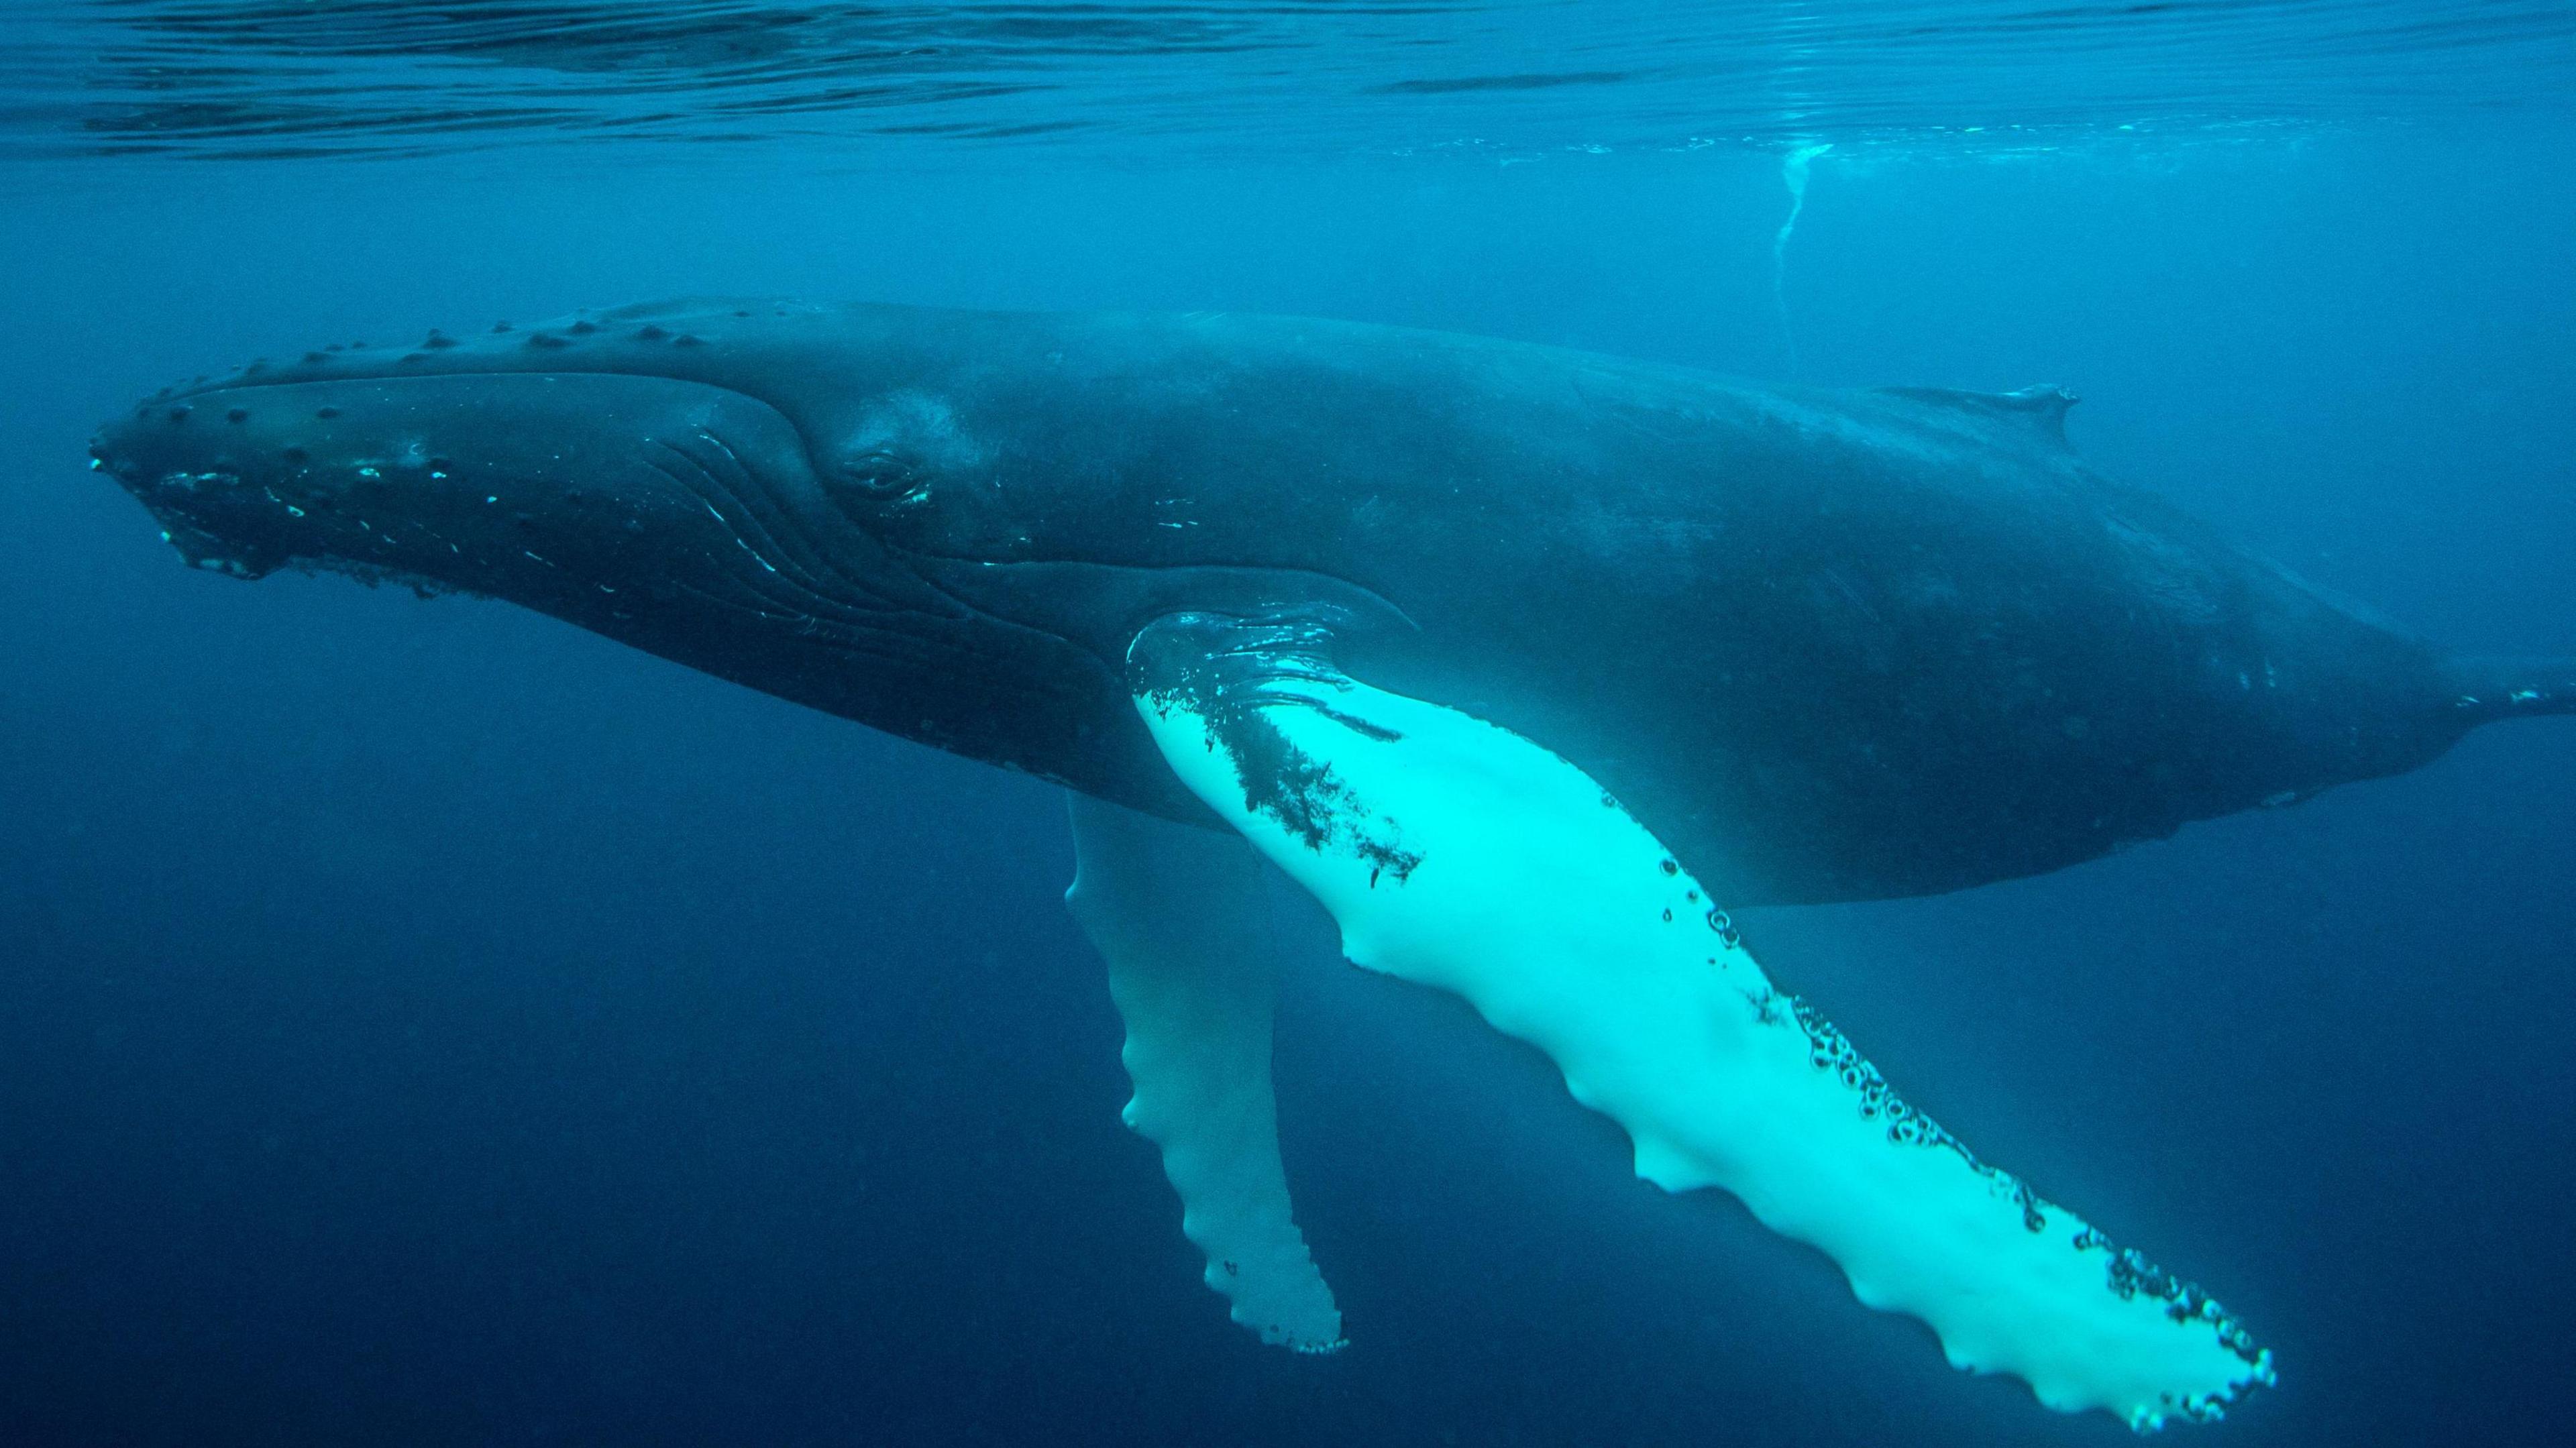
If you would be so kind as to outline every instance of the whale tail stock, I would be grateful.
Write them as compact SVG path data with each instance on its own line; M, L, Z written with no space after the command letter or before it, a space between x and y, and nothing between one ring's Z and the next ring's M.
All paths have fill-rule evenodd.
M2461 685L2453 706L2466 714L2474 725L2506 719L2576 713L2576 658L2540 659L2468 656L2453 666Z

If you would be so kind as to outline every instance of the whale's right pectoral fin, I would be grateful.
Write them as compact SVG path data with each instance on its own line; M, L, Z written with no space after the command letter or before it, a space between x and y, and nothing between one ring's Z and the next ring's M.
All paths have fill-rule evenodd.
M1078 864L1067 904L1108 965L1111 993L1128 1032L1122 1058L1134 1087L1124 1121L1160 1148L1167 1177L1181 1198L1184 1235L1206 1255L1205 1282L1228 1300L1233 1319L1270 1343L1309 1353L1331 1353L1344 1345L1339 1311L1294 1221L1278 1145L1271 1074L1273 983L1258 858L1237 837L1165 822L1074 793L1070 800Z
M1581 770L1523 737L1450 709L1373 689L1339 673L1322 653L1329 636L1312 624L1182 614L1149 627L1129 653L1138 706L1161 750L1190 788L1327 907L1355 964L1461 994L1495 1027L1548 1053L1577 1101L1616 1120L1632 1138L1637 1173L1671 1191L1722 1186L1772 1229L1820 1248L1839 1264L1863 1303L1925 1320L1957 1367L2018 1375L2057 1410L2106 1409L2141 1430L2175 1417L2209 1419L2273 1373L2269 1357L2214 1300L2105 1238L1908 1107L1840 1034L1802 1001L1774 989L1719 909L1674 856Z

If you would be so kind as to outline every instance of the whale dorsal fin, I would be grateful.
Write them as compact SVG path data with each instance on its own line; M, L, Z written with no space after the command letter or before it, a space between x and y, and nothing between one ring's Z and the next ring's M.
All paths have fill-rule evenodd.
M1991 393L1957 389L1918 387L1895 387L1875 389L1885 395L1952 409L1966 415L1999 423L2061 448L2070 447L2065 430L2065 414L2080 399L2060 385L2042 384L2009 392Z

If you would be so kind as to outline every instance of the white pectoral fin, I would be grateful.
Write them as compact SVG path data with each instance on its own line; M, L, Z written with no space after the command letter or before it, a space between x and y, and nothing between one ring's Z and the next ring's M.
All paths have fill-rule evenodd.
M1182 1198L1184 1234L1206 1254L1205 1281L1229 1301L1232 1317L1266 1341L1306 1352L1331 1352L1343 1346L1340 1315L1294 1221L1278 1147L1271 1076L1273 973L1259 932L1265 915L1257 858L1234 837L1172 824L1076 794L1070 797L1078 864L1067 904L1108 964L1112 996L1128 1032L1122 1058L1135 1088L1124 1121L1160 1148L1166 1175Z
M1461 994L1494 1026L1547 1052L1579 1102L1616 1120L1633 1139L1637 1173L1671 1191L1722 1186L1774 1230L1821 1248L1840 1265L1863 1303L1925 1320L1956 1367L2017 1375L2052 1409L2105 1409L2143 1430L2175 1416L2207 1420L2273 1373L2269 1356L2208 1296L2109 1241L1906 1106L1842 1035L1798 999L1774 990L1721 911L1671 855L1585 773L1528 740L1462 713L1370 688L1340 675L1313 650L1320 629L1182 614L1148 629L1129 656L1139 709L1162 751L1192 789L1327 907L1355 964Z

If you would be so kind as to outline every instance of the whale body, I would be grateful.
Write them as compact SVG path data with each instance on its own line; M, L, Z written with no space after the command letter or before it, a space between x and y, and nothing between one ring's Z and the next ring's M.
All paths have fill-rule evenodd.
M2420 765L2486 720L2576 711L2576 665L2462 660L2245 552L2152 495L2100 476L2066 442L2064 392L1805 391L1518 343L1298 318L1017 314L691 300L390 349L334 348L162 392L98 434L92 458L142 500L190 562L247 577L302 567L503 598L776 695L1070 787L1079 871L1068 902L1104 960L1127 1035L1128 1123L1157 1144L1211 1286L1262 1341L1317 1354L1344 1346L1342 1311L1293 1219L1269 1080L1272 972L1262 936L1263 859L1325 907L1353 964L1452 993L1557 1064L1573 1097L1626 1130L1637 1174L1673 1192L1725 1189L1768 1227L1831 1255L1862 1302L1925 1321L1957 1367L2018 1375L2051 1408L2110 1411L2137 1428L2218 1417L2277 1376L2271 1353L2215 1297L2110 1237L1912 1108L1841 1032L1754 961L1727 907L1920 895L2055 869L2206 818Z
M2150 493L2102 477L2065 442L2066 394L1771 389L1695 371L1511 342L1340 322L1222 315L1056 315L721 300L639 306L408 348L331 349L161 394L100 434L93 454L154 511L190 560L253 577L283 566L333 568L506 598L745 684L1173 820L1214 823L1152 753L1119 678L1125 646L1148 621L1179 608L1326 607L1345 619L1340 659L1382 687L1448 702L1547 745L1606 786L1743 905L1927 894L2059 868L2206 818L2420 765L2484 720L2576 708L2576 666L2466 663L2244 551Z

